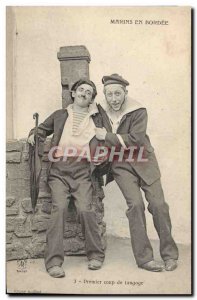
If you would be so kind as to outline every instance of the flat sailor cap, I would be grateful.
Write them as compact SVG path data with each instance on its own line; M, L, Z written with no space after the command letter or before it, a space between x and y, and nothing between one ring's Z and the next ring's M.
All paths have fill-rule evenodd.
M129 85L129 82L123 78L123 77L118 74L113 74L109 76L103 76L102 81L102 82L104 85L105 86L111 84L120 84L126 87L127 86Z

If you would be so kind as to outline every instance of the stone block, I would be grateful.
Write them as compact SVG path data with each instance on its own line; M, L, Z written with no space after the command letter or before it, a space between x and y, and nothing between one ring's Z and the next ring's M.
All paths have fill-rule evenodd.
M65 224L64 233L64 238L68 238L75 237L77 234L77 224L75 223L70 223L66 222Z
M6 197L6 205L7 207L11 207L16 201L16 197L11 196L7 196L9 197Z
M11 197L15 197L16 199L18 198L19 186L19 180L16 179L14 180L7 179L6 182L6 193L7 195L11 195Z
M18 164L7 164L6 167L7 174L7 178L11 180L15 179L19 179L20 177L20 165Z
M11 244L13 239L13 233L6 233L6 244Z
M77 215L75 211L71 212L68 212L66 216L66 221L69 222L77 222Z
M20 140L22 144L22 151L23 153L27 153L28 155L29 151L29 147L30 149L29 144L27 141L27 139L23 139L25 140Z
M31 243L25 247L25 250L29 257L32 258L43 258L44 256L45 248L45 244L43 243Z
M30 177L30 171L28 163L21 163L19 164L7 164L6 169L7 169L8 179L29 179Z
M22 160L23 162L27 162L29 159L29 153L27 152L23 152L22 155Z
M48 224L50 216L44 215L36 215L38 216L33 216L32 219L32 227L31 227L33 231L39 231L37 232L46 231L48 227Z
M68 46L60 47L60 51L57 54L57 56L60 61L79 60L87 60L87 62L90 62L90 54L86 47L82 45L78 45L80 46Z
M33 211L31 202L31 198L24 198L21 202L22 207L24 212L27 213L29 213Z
M26 162L24 162L20 164L20 166L21 178L26 179L30 179L30 168L28 163Z
M9 152L15 151L20 152L21 152L22 148L22 143L17 140L9 140L6 144L6 151Z
M71 238L64 240L64 251L66 255L72 255L81 254L85 254L85 242L79 239L75 238Z
M16 220L15 222L16 217L7 217L6 220L6 232L10 233L8 232L14 232L15 228L15 226Z
M25 179L21 179L20 182L20 198L29 198L30 196L30 182L29 178Z
M14 232L16 236L20 238L21 237L31 237L32 235L30 220L27 219L27 217L18 217L15 219L16 223Z
M46 243L46 232L39 232L41 233L37 233L32 239L32 242L33 244Z
M42 199L47 199L51 198L51 194L47 191L46 190L42 191L39 191L39 198Z
M9 163L20 163L21 161L21 152L7 152L6 155L6 162Z
M50 193L50 189L47 182L47 176L43 175L42 176L42 172L41 174L39 186L40 192L42 196L42 193L46 193L47 191L48 195ZM46 196L45 197L46 199Z
M84 237L82 233L81 224L74 222L65 222L64 234L64 238L78 237L83 240L84 240Z
M51 202L47 201L43 201L41 211L48 214L51 214L52 204Z
M46 181L42 180L41 179L39 186L39 198L49 198L50 190L48 185ZM48 193L48 197L47 195Z
M21 199L30 197L30 183L29 179L22 179L18 178L20 179L7 179L6 182L6 194L16 198L16 203L19 203L20 198Z
M27 137L25 138L23 138L18 141L21 143L22 143L23 148L23 152L24 151L28 152L29 150L29 143L27 141Z
M7 216L18 215L19 211L19 208L17 207L14 207L10 208L6 208L6 214Z
M80 239L85 240L85 238L82 232L81 224L78 224L77 227L77 235Z
M17 242L13 244L8 244L6 250L6 259L8 260L25 259L28 257L26 252L25 251L25 250L22 243L21 242Z

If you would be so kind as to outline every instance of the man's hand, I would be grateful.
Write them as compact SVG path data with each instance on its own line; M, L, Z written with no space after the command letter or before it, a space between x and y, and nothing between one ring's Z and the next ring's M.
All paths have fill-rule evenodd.
M104 127L102 128L97 128L96 126L95 130L96 138L99 140L105 140L105 139L107 132L105 128Z
M93 157L92 160L93 164L97 166L100 165L108 159L108 158L107 154L106 156L98 157Z
M33 133L32 136L31 134L27 140L27 142L33 146L35 144L34 135Z

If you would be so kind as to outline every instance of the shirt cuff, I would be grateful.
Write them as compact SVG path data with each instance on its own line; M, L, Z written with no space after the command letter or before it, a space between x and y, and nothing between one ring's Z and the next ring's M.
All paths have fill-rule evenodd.
M121 145L125 148L127 148L127 147L124 142L123 139L120 134L116 134L118 138Z

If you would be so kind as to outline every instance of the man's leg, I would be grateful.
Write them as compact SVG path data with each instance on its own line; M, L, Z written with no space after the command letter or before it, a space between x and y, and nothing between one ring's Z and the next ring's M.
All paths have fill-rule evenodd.
M105 257L104 250L101 239L101 234L96 217L96 213L92 209L91 205L92 207L93 188L90 176L90 166L88 162L82 162L75 170L73 167L74 173L72 185L72 194L75 199L75 205L76 205L82 228L83 233L85 238L85 242L86 252L88 260L94 260L98 261L103 262Z
M69 192L69 188L67 184L60 179L62 178L53 174L53 170L51 170L51 174L49 178L49 185L51 190L52 200L52 206L51 217L49 222L49 226L47 232L46 240L45 261L45 265L47 270L52 267L56 266L60 266L63 264L64 258L63 236L64 224L65 214L68 206L70 193Z
M146 222L144 210L144 205L139 185L138 177L131 172L131 167L127 164L119 163L115 163L112 167L114 178L118 185L122 193L126 200L128 207L126 214L128 218L131 237L131 242L133 250L134 256L136 260L138 266L142 266L144 264L153 260L153 252L152 247L148 238L146 228Z
M171 222L169 213L169 209L168 205L165 201L163 192L160 180L156 180L153 184L149 186L144 182L142 182L141 187L145 193L146 198L149 203L148 208L149 212L152 214L153 218L154 225L157 231L158 235L160 239L160 250L161 256L164 261L171 260L171 259L176 260L178 259L178 249L173 238L172 239L171 228Z

